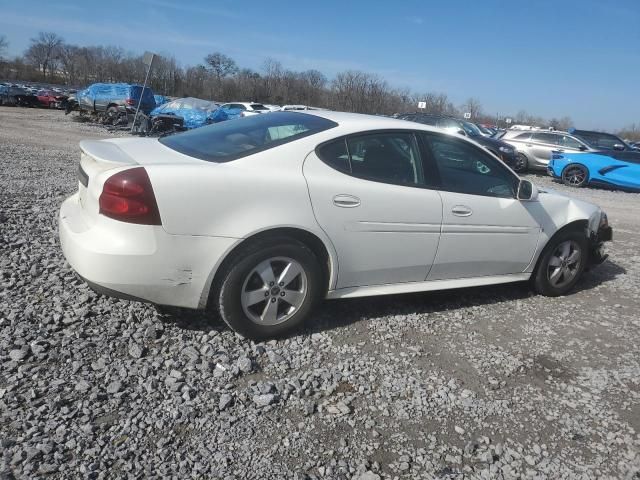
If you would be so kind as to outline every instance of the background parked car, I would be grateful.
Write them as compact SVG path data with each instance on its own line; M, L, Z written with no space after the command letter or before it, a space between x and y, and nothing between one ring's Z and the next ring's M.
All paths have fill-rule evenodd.
M5 85L1 84L0 85L0 106L7 103L8 101L8 95L9 87Z
M67 96L62 94L62 93L51 90L41 90L37 92L37 99L41 106L51 108L63 108L66 106Z
M514 147L500 140L483 135L479 128L474 124L470 122L450 116L419 113L400 114L396 118L412 121L441 128L451 132L460 134L469 137L484 147L499 158L516 172L519 171Z
M582 152L580 153L554 153L548 165L548 173L553 177L561 180L566 185L574 187L583 187L589 185L595 185L613 187L629 191L640 192L640 159L634 160L620 160L606 154L600 153Z
M148 87L143 89L143 86L124 83L96 83L81 91L77 92L76 99L80 110L95 113L104 113L110 119L117 119L121 114L134 113L137 107L139 100L142 94L142 99L139 110L148 115L156 106L153 91Z
M603 151L632 151L636 149L629 145L623 140L615 135L608 133L593 131L573 129L569 129L569 132L574 136L579 138L596 150Z
M185 129L197 128L209 123L208 118L211 113L220 107L219 105L213 102L192 97L186 97L174 100L159 106L152 110L150 114L152 120L160 115L171 115L179 117L183 119L183 125Z
M26 107L37 107L39 104L37 97L23 88L15 85L5 86L2 95L2 104Z
M621 160L633 160L640 161L640 152L629 149L625 151L613 150L606 150L592 146L579 137L566 132L552 131L510 131L500 139L515 147L518 163L522 165L522 171L529 169L536 170L546 170L554 152L565 153L577 153L581 152L598 153L604 153L609 156Z
M536 170L546 170L552 155L553 151L564 152L572 152L595 151L586 144L586 143L575 137L565 132L538 131L533 130L529 131L517 131L509 132L500 139L513 146L516 150L517 161L519 165L519 171L524 171L529 169Z
M270 112L271 110L262 104L250 102L236 102L232 103L228 103L221 105L221 108L228 109L237 109L242 111L244 116L248 116L261 113Z

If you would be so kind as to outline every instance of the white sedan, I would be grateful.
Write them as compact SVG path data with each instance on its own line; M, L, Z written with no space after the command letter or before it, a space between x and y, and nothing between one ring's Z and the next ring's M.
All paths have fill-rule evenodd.
M297 327L310 315L317 300L446 289L531 280L532 287L541 294L555 296L570 292L587 266L603 261L602 243L612 238L606 215L597 206L550 192L539 192L531 182L520 179L496 157L469 139L419 124L389 118L325 111L304 111L256 115L158 139L123 138L80 142L79 191L63 202L59 217L61 246L70 265L98 292L165 305L215 310L233 330L252 338L276 337Z

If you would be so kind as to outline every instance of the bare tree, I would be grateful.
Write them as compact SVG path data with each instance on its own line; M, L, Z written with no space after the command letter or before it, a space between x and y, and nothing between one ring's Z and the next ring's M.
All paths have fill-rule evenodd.
M474 97L468 99L462 107L465 113L471 113L471 120L476 120L482 113L482 107L480 101Z
M42 71L43 77L46 81L48 71L54 70L56 60L58 59L59 49L63 42L62 37L52 32L40 32L37 38L31 39L31 44L25 54L27 60Z
M235 74L238 70L236 62L231 58L218 52L206 56L205 61L210 70L219 82L227 76Z
M8 47L9 43L5 35L0 35L0 61L3 60L5 54L6 54Z
M417 102L426 102L426 112L460 116L462 111L471 113L474 121L494 121L490 115L483 115L480 102L472 97L457 110L446 93L430 92L416 94L407 89L394 89L381 76L361 71L341 71L331 81L318 70L296 71L288 70L277 59L267 58L259 72L249 69L239 69L234 59L218 52L206 56L204 65L181 66L168 54L159 59L150 77L150 84L154 91L169 95L192 96L220 101L251 100L267 103L290 104L303 104L362 113L391 114L417 110ZM51 82L60 81L76 86L105 81L140 82L146 73L141 54L130 53L117 46L82 46L66 44L56 33L40 33L31 43L23 55L10 60L0 61L0 77L25 81L32 81L44 78ZM514 118L516 122L549 127L549 121L521 110ZM566 129L573 123L568 116L550 120L555 128ZM635 126L625 130L625 137L635 138L639 135ZM6 36L0 34L0 57L7 49Z

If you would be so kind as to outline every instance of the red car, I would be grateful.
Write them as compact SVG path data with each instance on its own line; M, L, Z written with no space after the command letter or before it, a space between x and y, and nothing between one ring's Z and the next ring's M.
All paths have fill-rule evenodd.
M64 108L64 104L66 103L68 97L67 96L51 90L40 90L37 94L37 98L40 105L41 106L52 108Z

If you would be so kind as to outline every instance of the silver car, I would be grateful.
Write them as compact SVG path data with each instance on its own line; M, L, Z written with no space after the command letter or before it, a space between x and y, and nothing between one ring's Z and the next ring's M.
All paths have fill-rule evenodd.
M597 151L576 137L565 132L549 131L537 131L515 131L504 136L501 140L513 146L516 150L516 157L517 171L524 171L528 169L545 170L550 160L553 151L566 152L582 152Z

